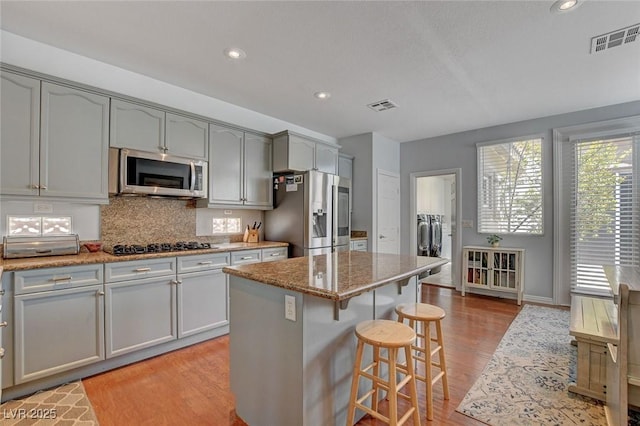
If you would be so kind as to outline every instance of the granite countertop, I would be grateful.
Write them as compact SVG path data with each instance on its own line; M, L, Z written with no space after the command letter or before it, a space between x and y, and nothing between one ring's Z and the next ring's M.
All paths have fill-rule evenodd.
M118 262L144 259L215 253L234 251L280 247L286 247L289 243L279 242L271 242L265 241L256 243L245 243L244 242L215 244L215 248L207 249L140 254L117 256L102 251L93 253L86 252L82 252L76 255L52 256L15 259L0 259L0 276L3 268L5 272L10 271L79 265L88 264Z
M337 301L342 301L392 282L408 278L435 267L448 263L447 259L432 257L398 255L355 251L345 251L329 254L285 259L280 261L226 267L222 270L229 274L270 285Z

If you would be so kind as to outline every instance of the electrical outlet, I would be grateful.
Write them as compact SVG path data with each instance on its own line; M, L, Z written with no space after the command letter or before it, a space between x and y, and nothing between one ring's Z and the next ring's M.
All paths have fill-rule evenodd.
M295 297L290 295L286 295L284 296L285 300L285 319L296 322L296 314Z
M473 226L473 221L471 220L462 220L462 228L472 228Z
M36 213L53 213L53 204L49 203L34 203L33 209L35 214Z

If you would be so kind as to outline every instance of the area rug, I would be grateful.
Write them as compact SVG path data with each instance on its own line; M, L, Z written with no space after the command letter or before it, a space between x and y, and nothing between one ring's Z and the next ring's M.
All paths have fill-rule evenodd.
M568 392L569 383L576 379L576 348L570 344L571 340L569 333L570 311L531 305L525 305L507 331L481 376L472 387L456 410L461 413L492 426L509 425L606 425L603 403Z
M8 401L0 405L0 425L5 426L20 426L24 425L47 426L95 426L99 424L81 381L76 381L51 389L38 392L30 396L20 399Z

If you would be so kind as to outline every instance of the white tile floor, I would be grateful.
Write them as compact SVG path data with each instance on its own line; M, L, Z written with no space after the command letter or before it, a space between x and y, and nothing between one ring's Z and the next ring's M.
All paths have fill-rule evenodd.
M421 281L424 284L430 284L445 287L455 287L452 282L451 271L451 263L447 263L441 267L440 272L436 274L428 276Z

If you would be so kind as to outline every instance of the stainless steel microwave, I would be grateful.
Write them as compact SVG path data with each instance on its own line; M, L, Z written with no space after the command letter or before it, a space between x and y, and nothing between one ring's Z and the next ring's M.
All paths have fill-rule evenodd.
M160 153L154 153L128 149L109 148L109 194L132 194L195 198L205 198L207 194L207 178L208 166L207 161L197 160Z

